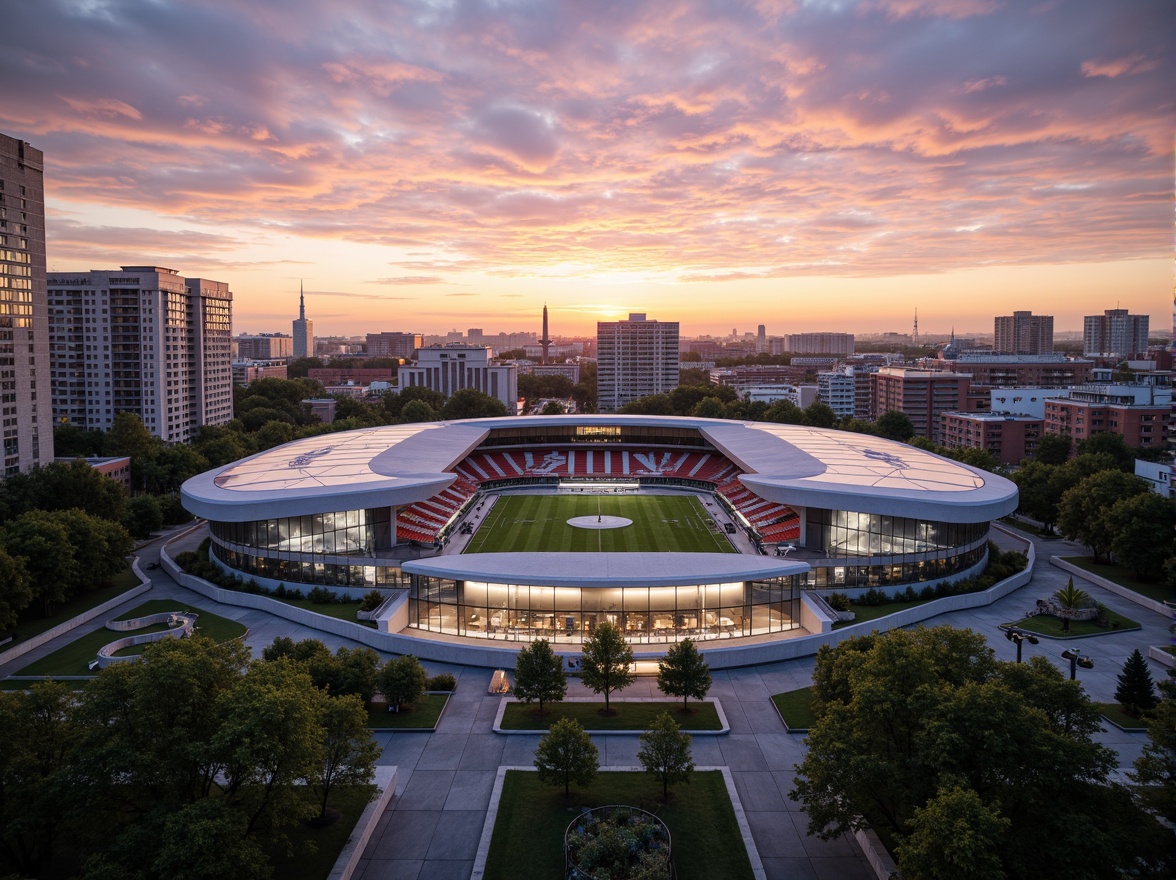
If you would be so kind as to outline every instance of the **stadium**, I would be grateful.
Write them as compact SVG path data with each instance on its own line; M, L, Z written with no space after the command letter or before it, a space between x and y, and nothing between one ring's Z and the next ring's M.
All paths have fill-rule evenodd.
M1016 509L1016 487L1007 480L909 446L861 434L777 424L672 417L587 415L491 419L385 426L301 439L193 477L181 489L186 508L209 521L212 559L225 570L268 586L324 585L354 593L388 589L392 611L380 619L386 632L458 644L505 645L545 638L572 650L604 620L617 624L634 644L660 645L684 638L764 640L803 634L802 591L900 586L967 577L984 566L990 521Z

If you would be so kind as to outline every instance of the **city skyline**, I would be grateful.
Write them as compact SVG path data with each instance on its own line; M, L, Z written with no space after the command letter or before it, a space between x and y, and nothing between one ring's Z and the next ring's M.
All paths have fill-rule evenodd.
M684 337L767 325L770 333L909 331L917 307L923 335L991 325L992 317L1023 309L1055 316L1057 332L1081 330L1083 317L1117 307L1150 316L1154 331L1171 327L1170 167L1172 20L1163 3L1054 2L1026 8L981 0L870 0L855 4L536 4L525 7L306 1L293 8L267 3L62 3L16 4L7 14L0 73L10 88L0 109L0 130L45 151L48 269L74 271L154 264L227 280L235 293L234 332L281 331L295 315L302 278L317 336L398 330L431 334L475 326L530 330L546 301L555 335L591 335L596 323L643 311L680 322Z

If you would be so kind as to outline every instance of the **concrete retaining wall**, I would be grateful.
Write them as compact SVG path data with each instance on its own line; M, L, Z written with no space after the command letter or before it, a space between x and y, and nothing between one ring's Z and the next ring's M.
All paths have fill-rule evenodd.
M40 634L15 644L0 653L0 663L6 663L17 658L82 625L106 615L113 609L149 591L152 586L150 579L142 573L136 557L132 562L132 570L141 581L139 585Z
M1174 617L1174 610L1160 602L1149 598L1133 591L1123 586L1086 570L1057 556L1050 556L1049 563L1071 574L1082 578L1114 594L1154 612L1170 617Z
M889 880L898 876L896 865L876 833L872 829L854 830L853 834L874 874L880 880Z
M326 880L351 880L359 866L362 855L377 825L395 792L397 772L397 766L376 766L374 782L379 791L375 799L367 805Z

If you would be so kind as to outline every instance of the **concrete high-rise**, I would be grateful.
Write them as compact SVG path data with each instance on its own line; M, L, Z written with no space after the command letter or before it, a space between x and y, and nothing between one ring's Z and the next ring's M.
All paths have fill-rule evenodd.
M679 323L647 320L645 313L631 313L627 321L597 322L598 410L603 413L615 412L628 403L648 395L667 393L677 386L679 381Z
M826 354L845 357L851 357L854 353L855 338L853 334L829 332L813 332L811 333L786 334L784 338L784 345L785 351L795 354Z
M124 266L118 271L51 273L47 275L53 417L56 422L86 429L109 430L117 413L128 412L138 415L149 432L169 443L188 442L202 425L223 425L233 418L231 344L232 294L224 282L181 277L176 270L151 266Z
M424 339L422 335L395 331L366 334L365 352L369 358L389 358L399 360L410 360L416 357L416 352L424 346Z
M994 353L1026 355L1048 354L1053 352L1053 316L1041 315L1034 315L1029 311L1014 311L1012 316L997 316L994 320Z
M313 357L314 353L313 321L306 319L304 293L300 282L300 295L299 318L292 322L293 348L293 357L298 358L304 358Z
M1083 344L1085 356L1122 360L1146 355L1149 329L1149 315L1130 315L1126 309L1107 309L1102 316L1084 316Z
M25 142L0 133L0 438L3 444L2 476L11 475L53 461L53 423L50 412L49 329L45 290L46 270L43 165L43 154Z
M442 346L431 346L420 349L416 364L399 367L398 375L399 389L422 386L438 392L447 398L462 389L471 388L496 398L502 402L510 415L518 414L518 367L514 364L492 364L490 347L455 344Z

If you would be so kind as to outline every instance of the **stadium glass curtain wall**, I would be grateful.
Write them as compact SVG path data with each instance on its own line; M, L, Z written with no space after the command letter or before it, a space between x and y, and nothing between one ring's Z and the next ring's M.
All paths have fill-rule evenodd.
M630 641L641 643L669 642L684 638L712 638L745 636L789 630L799 626L799 584L795 575L747 582L669 587L553 587L488 583L413 575L410 588L409 626L417 629L482 638L524 641L545 638L557 643L579 643L606 620L618 626Z

